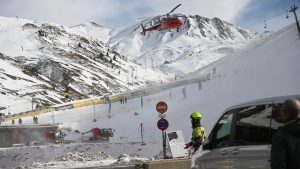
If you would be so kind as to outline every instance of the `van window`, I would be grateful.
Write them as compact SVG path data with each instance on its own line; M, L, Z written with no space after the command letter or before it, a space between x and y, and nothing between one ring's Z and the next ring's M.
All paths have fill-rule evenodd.
M258 105L254 106L249 106L241 108L237 111L237 117L235 129L235 139L234 141L235 145L259 145L268 144L270 139L270 127L271 118L272 106L266 105Z
M233 113L228 113L224 115L223 116L220 120L216 126L214 130L214 136L213 143L212 143L214 148L217 148L229 146L230 140L231 127L233 115Z

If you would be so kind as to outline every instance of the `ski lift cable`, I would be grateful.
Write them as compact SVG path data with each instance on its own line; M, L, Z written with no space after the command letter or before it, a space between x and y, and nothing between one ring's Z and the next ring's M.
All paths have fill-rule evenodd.
M285 16L286 19L287 17L286 18L287 14L287 11L289 11L290 7L289 7L283 11L282 10L279 12L275 13L275 15L268 16L267 15L263 21L258 22L248 25L247 26L249 27L257 25L261 23L264 23L264 20L268 21L268 20L276 18L281 16ZM296 2L293 4L298 5L300 4Z
M270 20L276 18L285 16L284 18L286 18L286 13L286 11L278 13L276 15L272 15L272 17L269 16L265 17L266 18L262 20L249 25L245 25L248 27L250 27L261 24L265 25L265 20L267 23L269 19Z

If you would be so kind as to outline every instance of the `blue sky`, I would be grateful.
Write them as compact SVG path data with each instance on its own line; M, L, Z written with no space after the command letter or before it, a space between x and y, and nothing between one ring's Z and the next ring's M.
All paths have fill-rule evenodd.
M16 17L15 16L32 20L38 20L44 22L51 22L69 26L92 21L109 28L114 28L119 27L123 28L135 24L139 21L138 17L153 16L167 13L174 7L180 3L183 4L173 13L180 13L192 15L198 14L198 15L210 18L217 17L227 21L252 30L261 32L264 31L264 19L267 19L268 25L268 29L272 30L276 30L285 25L294 21L294 16L290 15L290 19L285 19L285 15L284 11L290 8L291 5L295 3L299 6L300 4L300 0L0 0L0 16ZM298 10L299 16L300 18L300 10Z
M267 24L267 30L275 30L279 29L284 26L293 22L295 22L294 14L288 12L289 17L287 20L286 16L287 14L286 10L290 10L291 5L295 4L300 7L300 0L251 0L244 9L239 12L240 17L235 20L234 22L239 25L261 32L265 30L264 25L264 20L266 20ZM297 13L299 17L300 15L300 10L297 10Z

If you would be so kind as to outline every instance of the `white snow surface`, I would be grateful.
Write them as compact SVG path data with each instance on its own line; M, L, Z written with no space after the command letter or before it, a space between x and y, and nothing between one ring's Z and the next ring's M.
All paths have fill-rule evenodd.
M155 109L155 106L158 101L167 101L169 110L165 113L170 125L167 131L182 130L187 143L191 136L191 127L189 116L191 112L198 111L202 113L202 123L206 129L206 134L208 134L219 117L225 109L233 105L255 99L278 96L300 94L300 79L298 78L300 70L299 61L300 63L300 41L298 37L296 26L293 24L256 42L254 42L245 49L224 58L218 62L205 69L206 73L211 75L210 80L203 82L201 90L198 89L198 84L187 84L184 86L174 88L149 96L143 97L144 105L142 108L140 99L129 100L128 104L112 103L111 118L108 118L108 105L95 105L95 115L98 122L91 122L94 118L93 106L58 112L54 112L54 117L55 123L61 123L61 127L66 127L83 132L87 131L94 127L115 129L115 135L111 140L109 144L95 144L96 148L90 151L97 152L103 151L109 154L135 154L141 157L145 157L149 158L157 154L161 151L161 131L157 129L158 114ZM40 151L23 150L29 147L24 147L20 148L10 148L0 149L0 168L11 168L21 164L26 165L35 161L52 161L56 156L57 152L50 152L51 148L45 147L47 155ZM28 154L18 157L17 163L11 162L13 155L8 158L4 155L17 150ZM52 123L51 113L39 116L39 123ZM144 129L144 140L147 145L141 146L140 144L129 144L133 142L138 143L141 141L140 130L140 123L143 123ZM80 140L81 135L71 132L66 139ZM68 153L67 148L74 145L64 145L64 149L56 150L63 154ZM23 118L24 123L32 123L32 118ZM187 92L187 99L184 98L183 93L184 87ZM83 149L88 146L82 145ZM52 159L47 157L52 155ZM132 150L136 152L131 153Z

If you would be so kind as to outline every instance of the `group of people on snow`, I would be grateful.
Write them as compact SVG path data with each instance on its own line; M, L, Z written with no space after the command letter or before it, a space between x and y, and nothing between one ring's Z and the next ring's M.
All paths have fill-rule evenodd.
M120 98L120 103L123 104L127 104L127 97L124 97Z
M38 117L37 116L33 116L33 122L34 124L38 124Z

